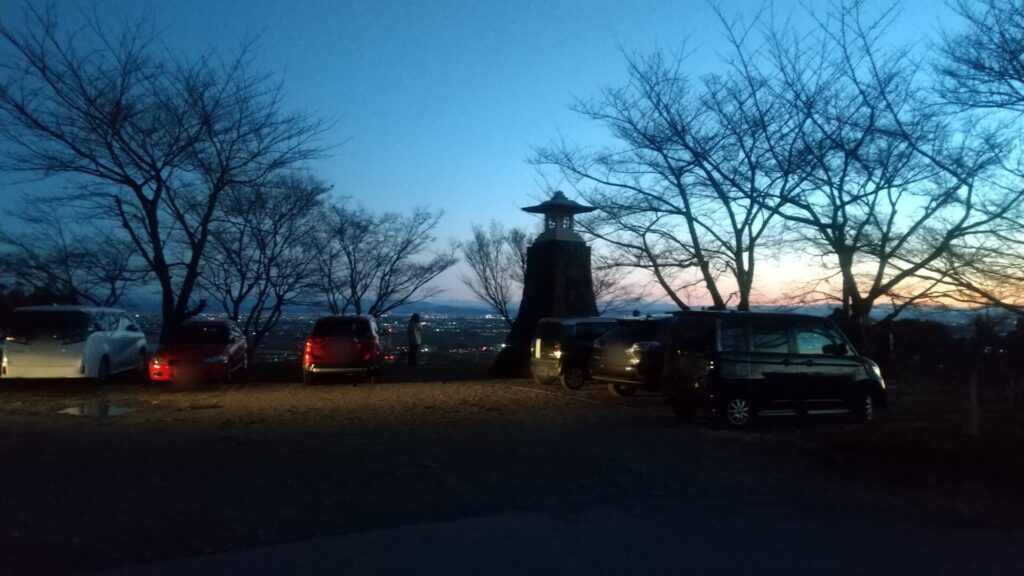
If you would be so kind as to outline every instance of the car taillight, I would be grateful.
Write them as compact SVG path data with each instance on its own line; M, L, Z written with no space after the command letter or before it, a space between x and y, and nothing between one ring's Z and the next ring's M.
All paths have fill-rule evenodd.
M308 338L305 344L303 355L303 365L307 366L313 362L313 360L319 357L320 350L320 346L323 341L321 338Z

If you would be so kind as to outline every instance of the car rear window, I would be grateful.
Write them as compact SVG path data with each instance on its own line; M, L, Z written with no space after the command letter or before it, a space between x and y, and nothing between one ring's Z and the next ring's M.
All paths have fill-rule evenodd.
M604 340L623 342L656 341L662 341L665 337L671 325L670 321L664 320L659 320L655 321L631 321L623 322L604 336Z
M44 337L51 337L57 339L66 339L83 338L88 334L90 318L87 313L79 311L54 311L32 310L30 311L15 311L11 316L9 336L29 340Z
M223 325L209 324L186 324L180 327L174 338L175 341L186 342L215 343L227 343L230 339L227 327Z
M369 323L367 320L359 318L331 318L318 320L313 329L311 337L318 338L343 337L367 337L372 335Z
M575 326L575 337L580 340L593 340L601 336L614 328L618 325L613 322L585 322L579 323Z

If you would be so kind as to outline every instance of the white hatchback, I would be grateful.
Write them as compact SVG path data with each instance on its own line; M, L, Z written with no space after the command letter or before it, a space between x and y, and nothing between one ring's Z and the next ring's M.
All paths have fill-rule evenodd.
M103 384L112 374L133 369L145 370L147 358L146 337L131 316L120 309L80 306L35 306L15 309L12 314L8 333L5 338L0 369L0 378L91 378Z

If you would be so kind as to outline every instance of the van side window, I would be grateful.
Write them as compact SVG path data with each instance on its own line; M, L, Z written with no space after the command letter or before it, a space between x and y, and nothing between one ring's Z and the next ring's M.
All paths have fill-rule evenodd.
M836 340L834 336L826 326L797 326L796 333L797 353L803 355L820 355L824 353L823 349L825 346L839 343L842 340Z
M720 327L719 336L719 348L721 351L734 352L739 352L746 351L748 347L747 342L746 326L734 320L723 320Z
M753 350L758 352L777 353L789 353L788 340L788 331L783 327L754 326L752 329Z

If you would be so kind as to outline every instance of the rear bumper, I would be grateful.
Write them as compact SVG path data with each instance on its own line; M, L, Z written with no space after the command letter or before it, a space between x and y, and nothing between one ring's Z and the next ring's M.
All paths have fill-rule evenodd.
M530 363L531 372L534 377L544 380L558 378L561 373L561 366L560 361L555 359L531 358Z
M376 371L377 365L344 366L332 365L319 365L314 363L303 367L306 372L314 374L351 374L355 375L368 374Z
M80 365L72 366L14 366L8 365L0 378L9 379L54 379L58 378L63 379L80 379L86 377Z
M647 388L658 384L649 380L641 369L639 365L613 369L599 363L590 363L590 369L591 377L595 380L602 382L634 385L641 388Z
M209 380L220 379L226 376L228 368L226 363L218 363L214 364L200 364L181 366L162 365L158 367L149 366L149 378L153 381L201 380Z

